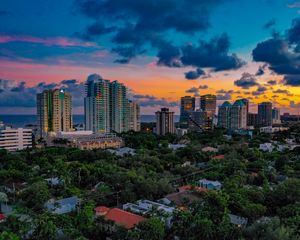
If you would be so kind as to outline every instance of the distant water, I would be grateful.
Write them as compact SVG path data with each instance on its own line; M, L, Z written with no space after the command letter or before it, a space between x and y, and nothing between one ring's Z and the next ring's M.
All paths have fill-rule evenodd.
M6 125L10 125L15 128L22 127L23 127L28 124L36 124L36 115L0 115L0 121L3 121ZM141 122L145 123L154 122L156 121L155 116L156 115L141 115ZM73 115L73 123L75 124L79 124L84 122L84 115ZM175 116L175 121L178 122L179 118L179 116Z

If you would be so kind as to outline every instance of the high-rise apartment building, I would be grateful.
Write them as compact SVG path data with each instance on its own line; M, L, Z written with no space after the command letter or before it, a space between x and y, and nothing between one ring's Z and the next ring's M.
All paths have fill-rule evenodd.
M31 129L27 129L21 128L15 129L8 127L3 127L0 131L0 149L5 149L8 151L14 151L21 150L32 147L32 131Z
M263 102L258 105L258 120L259 126L263 127L268 126L272 126L272 103L270 102Z
M97 74L93 74L89 76L85 85L86 95L84 99L85 128L86 130L90 130L96 133L99 132L110 132L110 97L109 93L110 89L109 84L110 84L108 80L105 80Z
M186 97L181 97L180 108L180 127L183 128L188 128L189 116L190 112L191 112L195 110L195 98L190 96L184 96Z
M43 137L48 132L58 132L63 131L67 132L72 130L72 98L70 94L62 89L57 89L53 90L46 90L41 93L37 94L37 117L38 133L39 137Z
M112 131L117 132L119 133L124 132L129 130L129 103L127 97L127 90L124 84L117 82L119 81L114 81L109 83L110 89L110 94L109 92L110 100L110 126Z
M200 110L198 110L190 113L189 118L189 131L199 131L208 130L212 128L211 123L212 125L211 119L208 115L208 112Z
M161 108L161 111L157 111L156 114L156 134L159 135L165 135L168 133L175 133L174 113L175 112L170 112L168 108Z
M247 125L250 126L257 127L258 125L258 114L256 113L248 113L247 121Z
M216 95L208 94L204 95L203 94L200 98L200 109L203 111L205 111L212 114L212 116L214 116L216 111Z
M140 115L140 107L136 102L130 101L129 102L129 130L135 131L139 131L141 130Z
M96 133L100 132L104 133L107 132L115 132L119 133L124 132L130 130L130 103L127 97L127 90L124 84L117 81L110 82L109 80L104 80L101 76L96 74L93 74L88 77L86 84L85 111L85 126L86 130L91 130ZM135 117L139 119L139 115ZM138 130L141 127L137 127Z
M234 130L245 129L247 126L247 107L242 100L237 100L232 105L228 102L227 101L222 104L219 108L218 117L218 123L219 127L222 127L230 130Z
M218 126L223 128L228 129L230 128L230 112L231 106L232 106L230 102L226 101L220 106L219 105L218 116Z
M280 114L280 109L279 109L275 107L272 109L272 123L275 124L279 124L281 123Z
M247 126L247 107L242 100L238 100L234 102L230 109L230 130L232 130L245 129Z

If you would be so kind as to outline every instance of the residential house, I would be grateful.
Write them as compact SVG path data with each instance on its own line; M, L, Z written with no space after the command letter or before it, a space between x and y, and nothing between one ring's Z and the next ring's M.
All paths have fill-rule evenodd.
M243 217L241 217L237 215L231 214L227 214L229 215L230 223L231 223L238 226L238 227L242 227L247 225L248 221L248 219Z
M107 221L113 221L116 225L121 226L127 229L131 229L133 228L141 222L145 220L145 218L141 216L123 210L118 208L109 208L104 206L100 206L96 208L95 207L96 216L101 216Z
M75 210L77 205L80 203L80 199L78 197L74 196L75 197L71 197L58 200L51 199L47 202L44 205L47 210L54 214L62 214L69 213Z
M218 181L213 181L205 179L202 179L198 181L198 185L201 187L211 190L220 190L222 186L222 184Z

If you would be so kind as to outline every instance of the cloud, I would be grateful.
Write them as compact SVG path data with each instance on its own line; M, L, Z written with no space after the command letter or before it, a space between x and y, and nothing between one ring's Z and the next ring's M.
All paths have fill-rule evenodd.
M31 36L27 36L7 35L0 35L0 43L19 42L37 43L42 44L48 46L72 47L77 47L75 46L84 47L95 47L96 45L95 43L89 42L80 41L76 39L67 38L63 37L43 38Z
M265 69L267 66L265 63L263 66L259 66L259 68L256 73L255 75L257 76L261 76L264 75L265 71Z
M205 75L205 73L202 69L198 68L194 71L190 71L185 73L185 78L189 80L194 80L200 77L201 76Z
M243 73L241 78L237 80L234 81L234 83L235 85L244 89L248 89L250 88L258 85L257 80L254 75L253 75L249 73Z
M288 90L278 89L276 90L274 90L273 93L280 94L284 94L288 96L293 96L293 94L291 94Z
M267 83L268 85L273 86L277 84L277 81L275 80L269 80Z
M284 76L283 84L293 86L300 86L300 78L298 77L300 73L300 19L298 18L293 20L291 27L285 31L285 33L280 35L279 33L273 34L272 38L266 40L257 44L257 45L252 52L253 60L257 62L264 62L268 64L270 70L280 75Z
M71 93L73 100L73 106L82 106L83 104L84 88L84 84L79 82L76 80L64 80L58 83L49 83L41 82L33 86L27 86L25 82L18 82L11 80L0 79L0 107L36 107L36 94L41 92L45 90L56 88L62 88Z
M208 89L208 86L206 85L201 85L200 84L199 89Z
M165 98L158 98L152 95L148 95L136 94L132 96L132 99L139 103L140 106L145 107L156 107L160 106L169 107L174 107L178 106L178 102L173 101L169 101Z
M112 0L108 1L96 0L75 0L76 6L80 13L93 20L92 24L88 26L82 36L90 35L94 37L103 35L109 33L109 38L113 44L112 51L120 56L115 62L120 63L129 63L133 58L146 53L155 54L158 59L157 66L176 67L195 67L194 73L200 68L211 68L215 71L230 70L239 68L245 63L236 55L229 52L230 43L227 34L216 37L207 42L200 39L196 44L192 42L186 45L187 39L191 39L191 36L198 36L210 27L210 16L214 9L223 3L230 0L213 0L209 1L203 0L145 0L141 1L125 0ZM176 46L172 41L177 34L181 34L182 38L176 38ZM195 74L189 72L188 76L195 77Z
M215 71L231 70L240 68L245 63L234 54L228 54L230 44L229 39L227 33L220 36L213 38L208 42L201 40L199 41L198 45L194 45L190 44L187 45L182 48L182 54L181 61L184 66L192 66L200 68L211 68Z
M299 108L300 106L300 102L298 103L293 102L295 101L290 101L289 106L292 108Z
M190 93L194 94L195 98L196 97L200 96L199 92L199 88L195 87L193 87L191 88L187 90L186 89L186 93Z
M276 24L276 20L275 19L271 19L271 20L264 24L263 28L266 29L270 29L270 28L275 26Z
M252 95L257 96L264 94L267 89L266 87L262 86L258 86L257 90L256 91L252 91Z

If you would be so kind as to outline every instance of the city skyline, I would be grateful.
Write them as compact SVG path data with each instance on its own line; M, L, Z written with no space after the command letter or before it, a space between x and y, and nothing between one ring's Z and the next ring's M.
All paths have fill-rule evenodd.
M157 9L154 0L147 0L141 5L125 1L126 5L118 6L115 1L110 1L109 7L104 1L84 0L77 1L69 0L62 2L44 1L40 3L27 3L20 1L13 2L4 0L0 9L0 113L5 114L35 114L35 94L51 88L64 88L73 95L73 114L83 114L84 84L88 75L98 73L106 79L117 80L129 87L130 98L141 105L141 114L151 114L165 106L179 116L180 97L188 95L197 97L207 94L216 94L218 107L226 100L231 101L242 98L250 99L250 112L256 112L258 102L271 101L282 113L289 112L299 115L300 77L299 53L296 47L299 43L298 32L300 27L299 14L299 1L235 1L201 1L190 4L186 1L174 1L158 2ZM112 24L112 20L118 17L122 11L126 15L116 24ZM181 23L173 18L177 14L181 14ZM146 19L150 14L153 21L150 25ZM203 12L202 17L197 16L199 12ZM102 22L99 16L107 20ZM16 2L21 7L15 8ZM181 12L182 7L187 10ZM252 17L254 11L256 18Z

